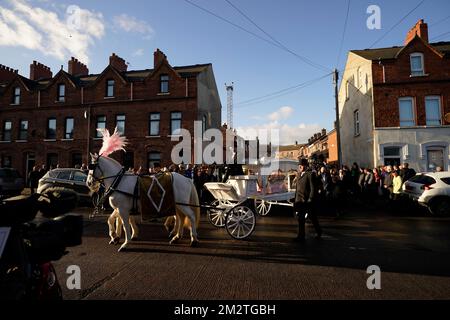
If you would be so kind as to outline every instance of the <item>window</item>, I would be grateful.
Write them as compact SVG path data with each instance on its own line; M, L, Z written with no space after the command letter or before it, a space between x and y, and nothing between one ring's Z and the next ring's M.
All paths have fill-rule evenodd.
M149 168L153 168L155 163L156 163L160 164L161 156L160 152L149 152L148 155L148 160L147 167Z
M48 121L46 136L46 139L56 139L56 119L54 118L49 118Z
M21 140L27 140L28 125L28 121L26 120L21 120L20 122L19 135L18 139Z
M124 135L125 131L125 122L126 116L124 115L116 115L116 125L117 129L120 133L120 134Z
M134 152L126 151L123 158L123 164L124 168L128 170L130 168L134 168Z
M106 116L97 116L96 127L98 129L105 129L106 127ZM102 134L98 131L96 131L96 136L97 138L101 138L102 136Z
M11 141L12 135L11 136L12 128L12 122L8 120L4 122L3 131L3 140L1 141Z
M152 136L159 136L160 134L160 113L151 113L150 116L149 123L149 135Z
M161 75L160 78L160 93L168 93L169 91L169 76L167 75Z
M19 103L20 105L20 101L21 91L20 87L15 87L13 91L13 97L12 104L18 105Z
M106 85L106 97L114 97L114 89L115 81L112 79L108 79Z
M12 166L12 157L7 155L2 155L1 159L0 166L4 168L11 168Z
M440 100L440 96L429 96L425 98L426 118L426 125L432 126L436 126L441 125L441 115Z
M387 165L400 165L400 147L395 147L397 146L391 147L392 146L388 147L384 147L383 153L384 157L384 164Z
M57 101L60 102L64 102L65 100L65 85L63 84L59 84L58 87Z
M354 111L354 135L356 136L360 135L360 125L359 114L359 110L355 110L357 111Z
M57 176L57 179L64 180L68 180L70 179L71 171L69 170L62 170L64 171L60 171ZM53 156L55 155L54 153Z
M47 154L47 169L48 167L50 171L58 166L58 154L54 153L51 153ZM66 170L68 171L64 171L62 172L67 172L69 173L69 177L66 178L69 179L70 175L70 171ZM60 177L60 175L58 175L58 180Z
M65 133L64 138L67 139L73 139L74 121L74 119L72 118L66 118L65 123Z
M76 153L72 153L71 161L71 165L74 169L76 166L80 166L81 168L82 162L82 154L78 152L74 152Z
M412 76L423 76L424 74L424 67L423 54L421 53L413 53L410 55L411 75Z
M178 135L182 133L180 131L181 127L181 119L182 117L181 112L171 112L171 131L170 131L172 135Z
M399 101L399 109L400 127L403 127L414 126L415 124L413 104L413 98L409 97L405 97L407 98L400 98Z

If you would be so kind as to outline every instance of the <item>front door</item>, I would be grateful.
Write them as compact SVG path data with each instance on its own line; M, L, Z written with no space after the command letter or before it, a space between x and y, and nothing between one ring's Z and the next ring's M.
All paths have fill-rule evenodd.
M439 167L443 169L444 169L444 150L441 148L437 149L428 149L427 152L427 171L436 171L436 168Z
M31 170L32 170L36 163L35 158L35 154L33 153L26 153L26 171L25 178L27 181L27 186L28 184L28 175Z

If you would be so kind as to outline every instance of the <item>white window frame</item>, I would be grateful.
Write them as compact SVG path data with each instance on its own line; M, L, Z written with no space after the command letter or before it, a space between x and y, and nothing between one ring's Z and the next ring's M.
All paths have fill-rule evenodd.
M399 120L399 126L402 127L412 127L416 125L416 117L415 106L415 102L413 97L402 97L398 99ZM410 125L402 125L402 122L406 122L410 120L402 120L401 119L400 101L411 101L412 114L413 118L411 120L412 120L412 124Z
M422 76L426 75L425 74L424 63L424 57L423 53L419 53L418 52L410 54L410 65L411 77ZM419 57L421 62L421 69L413 69L413 64L412 62L413 58L417 58L415 57Z
M425 105L426 121L426 125L429 126L440 126L442 123L442 113L441 100L441 96L433 95L435 96L426 96L425 99ZM439 119L430 119L428 118L427 107L427 100L436 100L438 101L438 105L439 111L438 109ZM428 121L437 121L440 123L436 124L429 124Z
M355 110L353 114L354 114L353 121L354 119L354 135L355 137L360 135L360 122L359 113L359 109L357 110Z

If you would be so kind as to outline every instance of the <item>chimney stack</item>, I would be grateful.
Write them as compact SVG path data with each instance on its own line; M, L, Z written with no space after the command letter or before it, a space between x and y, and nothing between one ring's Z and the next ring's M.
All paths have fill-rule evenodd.
M0 64L0 83L4 82L8 82L13 79L18 74L18 70L15 70L4 65Z
M38 62L34 61L33 62L30 66L30 79L33 80L37 80L49 78L52 78L52 72L49 67L46 66Z
M128 67L124 59L121 58L114 53L110 56L109 61L110 61L109 64L120 72L126 72Z
M167 63L167 58L165 54L161 51L158 48L154 53L154 68L156 68L158 64L165 60Z
M417 34L423 40L427 43L429 43L428 34L428 27L426 23L425 24L423 18L416 23L414 27L413 27L409 30L403 45L407 45L410 41L414 39Z
M68 73L72 75L73 76L85 76L89 74L89 70L86 65L80 62L80 61L73 57L70 58L72 59L68 61Z
M326 129L322 129L322 136L325 136L326 134Z

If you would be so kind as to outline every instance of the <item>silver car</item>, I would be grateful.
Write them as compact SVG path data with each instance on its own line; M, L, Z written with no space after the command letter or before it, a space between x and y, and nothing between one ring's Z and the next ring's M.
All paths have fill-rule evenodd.
M16 195L20 195L25 187L25 180L21 177L19 172L15 169L11 168L0 168L0 195L9 195L13 196Z

